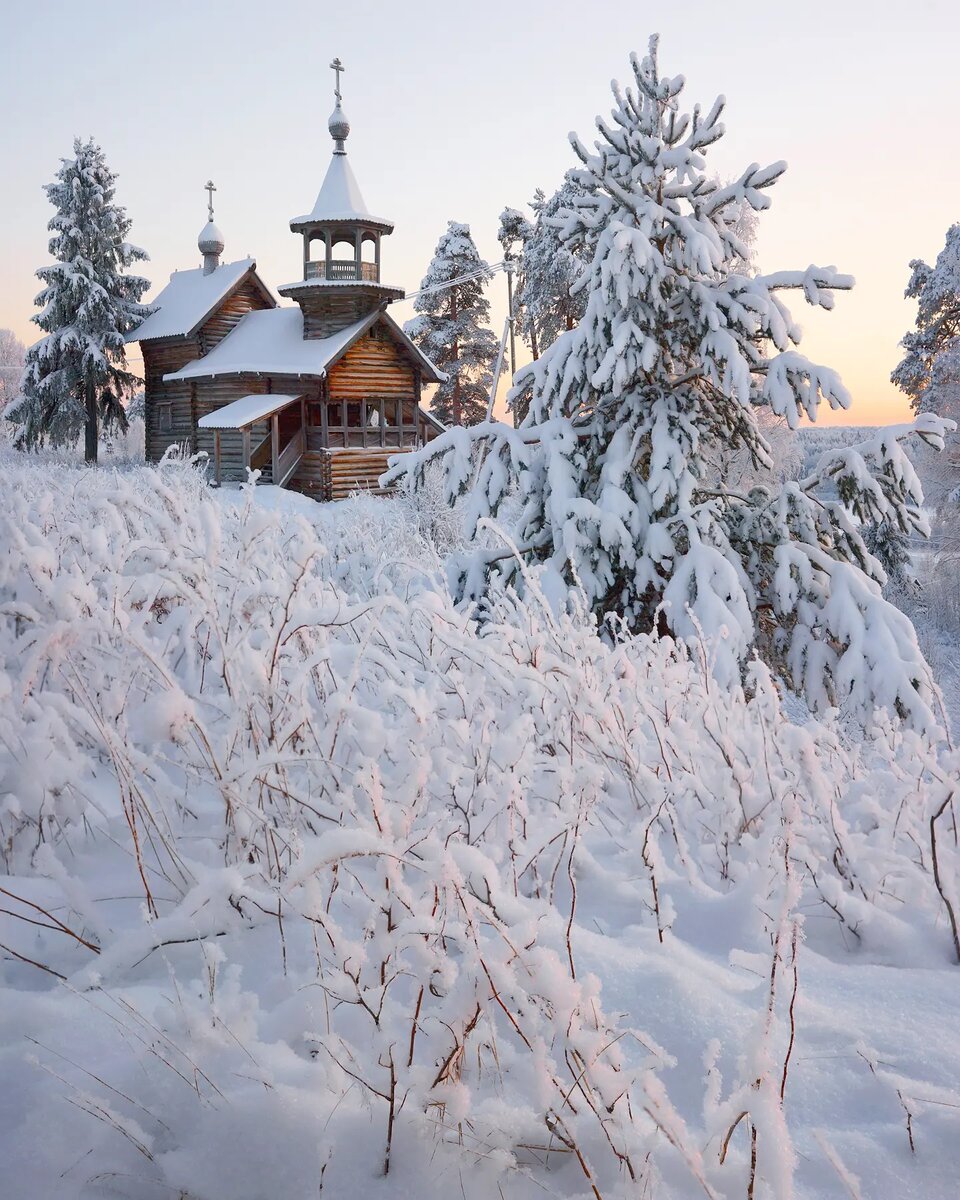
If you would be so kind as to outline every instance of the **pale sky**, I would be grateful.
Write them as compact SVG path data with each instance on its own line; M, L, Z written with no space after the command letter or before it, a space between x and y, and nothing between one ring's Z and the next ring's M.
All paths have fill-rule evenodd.
M299 278L301 245L287 221L311 207L330 158L331 58L342 57L344 108L351 122L349 156L371 211L394 218L397 230L384 244L384 280L414 291L448 219L469 222L482 255L498 260L497 221L503 206L523 207L538 186L552 192L573 160L568 130L590 139L595 114L609 112L609 81L630 81L629 51L644 52L649 32L660 32L662 70L686 76L688 103L727 96L727 137L707 156L716 174L729 177L751 163L786 159L790 170L771 193L773 208L761 218L758 247L762 270L833 264L857 278L857 288L826 315L795 304L805 330L804 353L839 370L855 399L851 411L825 420L865 424L905 419L907 405L888 380L916 308L903 298L910 258L935 259L949 225L960 218L960 5L953 0L914 0L910 3L808 0L802 5L681 0L668 5L590 0L376 3L371 0L170 0L149 4L99 0L2 0L0 10L0 160L3 164L0 325L33 342L34 269L46 262L50 208L42 191L77 135L96 137L119 176L118 196L133 220L132 239L150 252L145 271L159 289L173 270L200 265L195 239L204 221L207 177L217 182L216 219L226 238L226 260L251 254L272 287ZM506 308L502 275L492 283L493 324L499 334ZM391 309L401 321L413 314L409 303Z

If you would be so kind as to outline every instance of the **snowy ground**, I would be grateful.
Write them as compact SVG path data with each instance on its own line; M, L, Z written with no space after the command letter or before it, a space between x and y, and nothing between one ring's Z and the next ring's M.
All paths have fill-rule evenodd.
M958 777L956 753L886 723L856 738L840 720L785 719L774 682L757 668L747 697L720 692L697 657L645 639L605 646L585 620L503 598L485 628L451 606L435 539L456 535L402 501L354 500L326 507L271 489L211 493L183 467L90 472L10 464L0 492L0 1052L0 1193L11 1200L405 1198L746 1197L755 1142L755 1197L954 1198L960 1169L960 979L946 907L932 872L931 822ZM959 857L949 807L936 822L942 891L955 898Z

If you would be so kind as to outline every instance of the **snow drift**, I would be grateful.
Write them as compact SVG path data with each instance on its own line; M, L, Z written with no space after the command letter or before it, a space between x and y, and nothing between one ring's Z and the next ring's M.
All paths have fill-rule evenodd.
M345 1197L733 1197L953 1195L957 1168L958 1071L955 792L958 762L945 737L920 736L885 716L855 735L837 713L814 720L755 662L745 688L719 689L708 647L647 638L602 639L588 614L554 611L529 573L523 601L498 591L481 626L449 597L441 560L407 501L354 500L325 509L262 489L214 495L188 464L100 473L9 460L0 476L0 987L0 1183L8 1197L246 1200Z

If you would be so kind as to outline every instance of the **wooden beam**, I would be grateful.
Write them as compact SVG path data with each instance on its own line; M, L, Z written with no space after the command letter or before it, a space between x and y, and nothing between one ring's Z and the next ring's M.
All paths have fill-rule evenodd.
M221 439L220 430L215 430L214 437L215 473L215 480L218 487L221 483Z
M279 483L279 413L274 413L271 417L271 451L272 481L275 485Z

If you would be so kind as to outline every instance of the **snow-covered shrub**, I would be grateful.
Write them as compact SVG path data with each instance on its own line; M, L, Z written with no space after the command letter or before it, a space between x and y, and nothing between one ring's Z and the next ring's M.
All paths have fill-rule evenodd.
M529 573L525 598L495 589L483 624L451 601L438 557L399 500L264 508L263 489L214 494L187 462L118 473L12 461L0 473L0 818L3 1017L51 1075L15 1065L20 1111L4 1127L0 1169L37 1196L149 1198L181 1192L192 1200L262 1200L263 1195L349 1197L394 1179L398 1194L525 1200L547 1189L567 1197L710 1196L790 1196L799 1151L823 1161L810 1130L826 1120L793 1044L805 1035L795 989L854 960L935 968L956 956L957 850L950 804L959 763L951 750L883 718L854 743L831 717L786 719L775 679L755 662L745 692L718 688L706 640L691 647L643 635L601 639L586 607L554 609ZM75 1106L48 1158L27 1151L67 1097ZM840 1026L831 1034L870 1077Z

